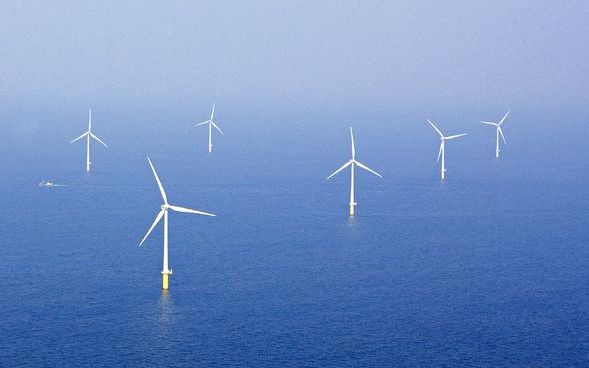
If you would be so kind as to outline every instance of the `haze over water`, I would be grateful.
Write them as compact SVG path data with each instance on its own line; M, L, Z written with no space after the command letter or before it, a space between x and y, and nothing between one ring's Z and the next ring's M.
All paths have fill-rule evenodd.
M587 83L585 3L519 5L499 4L345 5L325 3L311 10L301 5L183 4L171 10L159 5L86 5L26 3L3 3L1 39L8 49L0 61L3 82L1 123L0 229L5 280L0 300L0 365L13 366L315 366L584 366L588 365L588 175ZM162 227L157 228L141 249L137 246L159 210L161 199L145 157L153 159L171 203L216 213L216 218L170 214L170 291L161 292ZM348 217L349 173L324 180L350 157L348 125L354 126L358 160L383 174L383 179L357 171L356 217ZM86 129L88 106L93 108L93 130L110 148L92 144L92 173L84 173L84 143L67 143ZM425 119L432 118L446 134L470 133L446 146L447 181L440 182L436 158L439 140ZM217 103L216 120L226 136L214 135L212 155L206 152L206 128L191 126L208 118L213 101ZM495 131L478 120L499 120L508 108L513 111L503 127L507 141L498 160L494 158ZM45 177L66 186L40 189L36 184ZM200 27L206 19L214 19L219 27Z

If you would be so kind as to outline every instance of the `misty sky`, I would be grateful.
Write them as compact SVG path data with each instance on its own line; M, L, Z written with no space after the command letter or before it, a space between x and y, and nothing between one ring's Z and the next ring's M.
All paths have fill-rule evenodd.
M342 106L359 110L385 106L410 109L461 108L465 106L491 106L495 111L520 106L549 110L568 109L587 111L589 73L589 3L584 1L300 1L195 1L191 2L131 1L2 1L0 5L0 99L6 109L22 109L26 106L89 105L139 106L158 104L163 106L218 102L241 109L271 104L294 110L307 107L337 109Z

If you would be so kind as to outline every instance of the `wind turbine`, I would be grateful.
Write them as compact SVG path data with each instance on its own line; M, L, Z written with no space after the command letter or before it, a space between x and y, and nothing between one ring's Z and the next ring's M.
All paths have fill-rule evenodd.
M456 138L468 135L469 134L461 134L449 136L444 136L442 132L436 127L430 119L427 119L428 123L433 127L440 136L440 141L441 141L438 155L437 160L438 162L440 159L440 155L442 159L441 170L441 179L445 179L445 171L446 173L445 164L445 142Z
M209 213L168 204L167 197L163 187L154 167L150 159L147 159L152 170L164 202L161 206L161 209L148 231L140 243L140 247L161 219L164 218L164 238L163 261L163 268L161 273L163 278L162 281L162 288L167 291L168 287L168 278L173 272L168 267L168 210L179 212L211 216L216 216L216 215Z
M350 198L350 208L349 213L352 217L355 211L354 210L356 205L354 193L354 169L356 165L361 168L370 172L382 178L382 175L381 175L355 159L355 146L353 132L352 127L350 127L351 147L351 159L349 160L338 169L329 176L328 176L326 180L329 179L347 167L351 165Z
M500 147L499 146L499 134L503 140L504 144L506 144L506 141L503 133L501 127L508 115L509 115L510 111L508 111L501 120L497 123L484 121L480 121L481 123L494 126L496 127L496 158L499 158Z
M91 132L92 120L92 116L91 109L89 109L89 115L88 130L85 132L80 136L71 141L70 143L74 143L74 142L79 140L84 137L86 137L86 171L89 172L91 163L90 160L90 138L93 138L106 147L109 147L95 135Z
M203 125L208 124L208 152L210 153L212 150L212 129L213 127L219 131L223 136L224 134L221 129L217 126L214 120L215 104L213 104L212 112L211 115L210 119L206 121L201 123L195 124L195 126L199 126Z

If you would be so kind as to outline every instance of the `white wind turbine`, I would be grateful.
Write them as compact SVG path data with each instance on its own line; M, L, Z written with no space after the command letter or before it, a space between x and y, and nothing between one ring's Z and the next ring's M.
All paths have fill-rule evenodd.
M210 119L206 121L201 123L195 124L195 126L199 126L203 125L208 124L208 152L210 153L212 150L212 129L213 127L219 131L223 136L224 134L221 129L217 126L214 120L215 104L213 104L212 112L211 115Z
M161 206L161 210L157 215L153 223L140 243L140 247L161 219L164 218L164 243L163 256L162 283L162 287L165 291L168 289L168 276L172 274L172 270L169 269L168 264L168 210L179 212L211 216L216 216L216 215L209 213L172 205L168 203L167 197L163 187L154 167L150 159L147 159L152 170L164 202Z
M343 165L333 173L326 178L329 179L347 167L351 165L350 198L350 209L349 211L350 215L354 215L354 210L357 203L355 202L354 181L354 171L355 165L376 175L382 178L382 175L381 175L355 159L355 146L353 132L350 126L351 148L351 159L349 160Z
M468 135L466 134L461 134L449 136L444 136L442 132L433 124L433 122L428 119L427 118L428 123L433 127L440 136L440 141L441 141L438 155L437 160L438 162L440 159L440 155L442 159L441 170L441 178L445 180L445 171L446 173L445 164L445 142L448 140L454 139L460 137Z
M86 171L89 172L91 163L90 160L90 138L93 138L106 147L108 147L105 143L101 141L98 137L91 132L92 120L92 118L91 109L89 109L89 117L88 130L80 136L71 141L70 143L73 143L78 140L86 136Z
M504 122L508 115L509 115L510 111L508 111L501 120L497 123L484 121L480 121L481 123L494 126L496 127L496 158L499 158L500 147L499 146L499 134L503 140L504 144L506 144L506 142L501 126Z

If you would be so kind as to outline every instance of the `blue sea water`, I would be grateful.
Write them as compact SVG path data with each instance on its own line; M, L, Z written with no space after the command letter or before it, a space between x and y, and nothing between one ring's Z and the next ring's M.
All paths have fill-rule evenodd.
M357 216L348 217L349 175L345 172L328 181L324 179L350 157L347 121L320 122L307 117L280 122L225 118L219 109L219 124L227 136L214 136L213 154L206 153L206 129L199 130L177 116L133 123L94 111L94 131L110 148L93 145L92 173L84 173L84 143L67 143L84 131L84 116L58 115L13 128L3 142L0 215L1 253L4 275L0 297L0 366L93 366L376 367L459 366L482 367L580 367L589 365L589 264L587 130L581 121L537 122L539 129L531 129L533 117L514 113L504 127L508 142L499 160L494 160L494 131L464 119L457 123L449 117L438 122L449 135L467 131L471 135L447 144L447 181L441 182L436 161L438 139L423 117L408 121L379 118L354 123L359 161L384 174L382 179L361 171L357 173ZM172 203L218 214L213 218L174 213L170 214L170 266L174 269L169 292L161 292L162 229L160 225L141 248L137 245L158 212L161 199L145 157L151 156ZM64 186L40 189L36 184L44 177Z

